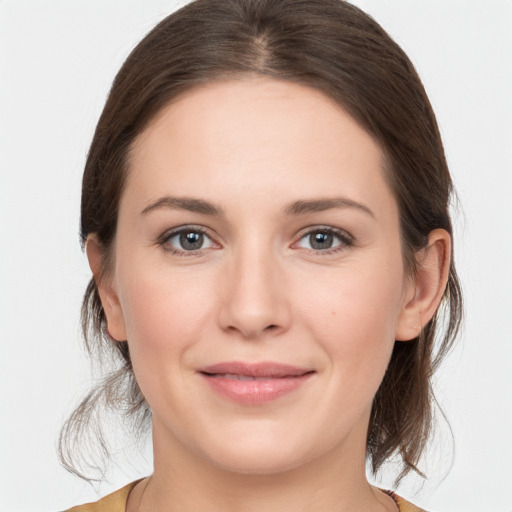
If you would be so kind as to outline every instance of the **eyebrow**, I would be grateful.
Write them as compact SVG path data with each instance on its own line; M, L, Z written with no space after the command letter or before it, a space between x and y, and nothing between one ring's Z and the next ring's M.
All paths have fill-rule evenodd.
M332 198L322 198L311 200L298 200L284 208L284 213L288 215L301 215L310 213L321 212L326 210L338 208L345 209L347 208L359 210L375 218L375 214L366 206L363 204L347 198L341 197L336 197Z
M219 207L208 201L200 199L183 197L184 198L177 197L165 196L149 204L141 213L144 215L159 208L181 209L205 215L214 216L223 216L224 214L223 210Z
M309 200L298 200L286 206L283 210L284 215L295 216L324 211L337 208L346 209L356 209L365 213L375 218L374 214L368 207L363 204L347 198L341 197L335 197L333 198L321 198ZM195 198L164 196L151 203L142 210L141 214L145 215L152 211L163 208L176 209L181 209L209 216L224 216L224 212L222 208L208 201Z

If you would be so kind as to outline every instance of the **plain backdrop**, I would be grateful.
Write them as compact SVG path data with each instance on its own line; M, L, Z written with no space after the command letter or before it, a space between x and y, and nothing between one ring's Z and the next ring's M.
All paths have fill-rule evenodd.
M99 497L150 471L151 458L118 454L122 467L111 472L107 482L95 489L59 467L54 444L63 420L91 383L88 363L80 344L79 306L90 273L78 242L80 180L88 145L112 79L130 50L155 23L185 1L159 0L0 0L0 512L40 512L60 510ZM453 466L447 477L452 449L447 429L442 430L432 468L432 479L420 489L418 479L408 479L399 491L434 512L512 512L510 493L512 486L512 331L510 325L512 310L512 129L512 0L359 0L354 3L371 13L404 48L420 73L437 115L461 205L456 212L456 259L465 291L467 319L459 344L438 375L435 388L450 421L455 439ZM382 485L390 484L389 476L384 475Z

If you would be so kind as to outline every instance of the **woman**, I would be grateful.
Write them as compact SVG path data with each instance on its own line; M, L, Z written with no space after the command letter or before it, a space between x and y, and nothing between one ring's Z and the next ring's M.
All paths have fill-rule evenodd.
M430 434L433 398L429 380L454 339L460 320L461 294L452 258L452 229L448 211L451 183L435 118L419 78L404 53L372 19L350 4L337 0L197 0L162 21L132 52L117 76L95 133L84 173L82 197L82 236L93 275L84 300L84 323L90 347L115 351L122 367L87 397L65 426L61 440L64 462L72 467L67 439L79 436L97 402L122 403L141 425L151 416L154 452L154 473L95 503L70 509L138 512L172 510L415 511L416 507L392 493L373 488L365 478L366 459L375 473L394 454L404 462L398 480L417 467ZM447 326L436 352L433 347L441 303L446 307Z

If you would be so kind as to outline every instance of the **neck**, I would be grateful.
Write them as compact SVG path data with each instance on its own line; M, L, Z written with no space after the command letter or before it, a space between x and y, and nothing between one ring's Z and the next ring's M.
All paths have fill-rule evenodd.
M355 429L341 445L314 460L277 472L252 474L235 472L215 465L210 461L194 453L175 440L167 438L156 421L153 428L155 462L154 473L143 488L144 494L139 507L132 506L126 509L141 512L190 512L200 510L204 512L278 512L309 512L313 511L352 512L396 510L390 498L370 486L365 477L365 437L361 435L361 430Z

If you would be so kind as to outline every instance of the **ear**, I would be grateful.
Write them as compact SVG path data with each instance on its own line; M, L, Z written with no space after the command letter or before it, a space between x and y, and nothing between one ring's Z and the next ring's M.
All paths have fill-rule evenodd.
M404 341L411 340L417 337L423 328L434 315L442 299L448 280L451 257L451 237L445 229L435 229L430 233L427 246L416 254L417 266L417 273L411 277L404 294L404 303L398 319L395 336L395 340Z
M114 286L112 278L103 272L104 266L104 256L96 235L91 235L87 238L86 245L86 251L89 263L100 297L107 321L107 327L109 335L114 339L118 341L124 341L127 339L124 318L119 299Z

